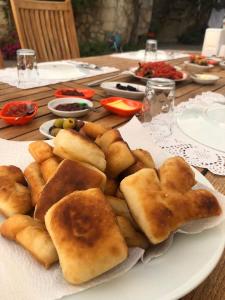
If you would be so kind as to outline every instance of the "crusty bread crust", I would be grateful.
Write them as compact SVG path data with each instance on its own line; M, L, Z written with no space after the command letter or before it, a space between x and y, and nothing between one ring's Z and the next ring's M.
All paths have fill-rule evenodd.
M57 250L64 277L69 282L73 284L80 284L89 280L107 271L120 263L126 259L128 254L128 250L125 242L115 221L115 217L109 204L102 193L100 189L90 189L85 191L77 191L70 194L62 199L49 209L45 217L45 222L49 233Z
M34 216L40 220L44 221L44 217L48 209L55 203L65 196L76 190L83 190L98 187L104 190L106 179L106 175L96 168L90 165L76 161L66 159L61 162L57 170L44 187L41 193L39 201L37 203Z

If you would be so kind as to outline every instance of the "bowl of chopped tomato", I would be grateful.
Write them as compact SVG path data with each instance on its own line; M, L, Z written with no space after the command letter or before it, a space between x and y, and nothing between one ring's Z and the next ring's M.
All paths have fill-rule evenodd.
M139 63L139 64L138 68L130 69L133 74L133 76L144 81L146 81L151 78L164 78L171 79L175 81L182 81L186 79L187 77L187 73L182 71L166 62L147 62L143 63Z
M37 114L38 108L37 104L31 101L13 101L4 105L0 111L0 118L4 120L7 124L14 125L24 125L32 121L36 114Z
M81 98L90 99L94 96L95 92L95 91L91 89L77 88L64 88L56 90L55 95L55 97L60 98L66 98L77 97Z

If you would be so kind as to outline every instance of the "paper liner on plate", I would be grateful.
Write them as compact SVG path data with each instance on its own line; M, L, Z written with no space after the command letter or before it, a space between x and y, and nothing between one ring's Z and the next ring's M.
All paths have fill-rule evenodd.
M33 300L40 299L44 300L57 299L67 295L75 294L84 290L114 279L115 278L122 275L131 269L140 259L151 266L151 260L164 254L171 246L173 242L173 234L169 239L158 245L151 248L144 255L144 249L136 248L129 249L129 256L126 261L110 271L87 283L79 286L74 286L67 283L63 278L61 270L58 264L47 270L40 265L21 247L15 243L0 237L0 277L1 299L14 300L14 299ZM137 119L133 118L132 120L120 129L122 136L132 149L141 148L149 151L152 155L155 161L157 167L159 167L165 159L171 156L156 146ZM23 169L33 160L28 151L28 146L29 142L23 142L7 141L0 138L0 146L1 152L0 165L15 165ZM190 234L198 233L206 229L219 225L225 218L225 197L217 191L210 190L217 198L223 210L223 214L219 217L207 219L204 219L187 224L177 231L181 233ZM202 181L210 186L209 182L197 171L195 171L196 176ZM208 187L199 184L194 188L200 188L209 189Z

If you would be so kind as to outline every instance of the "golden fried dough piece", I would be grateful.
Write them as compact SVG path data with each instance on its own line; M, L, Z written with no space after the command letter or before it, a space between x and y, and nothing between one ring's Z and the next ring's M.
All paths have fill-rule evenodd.
M127 218L132 222L133 222L132 218L129 211L128 207L125 200L121 199L111 196L105 195L106 198L109 202L116 216L123 216Z
M145 249L149 248L149 243L147 238L141 233L135 230L135 229L129 219L123 216L117 216L117 221L121 232L123 236L124 237L128 247L139 247Z
M106 172L109 178L115 178L121 173L133 164L135 163L135 159L131 151L126 143L122 141L118 141L111 144L108 149L106 155L107 167Z
M36 220L29 216L27 215L17 214L7 219L2 223L0 227L0 231L1 235L8 239L12 240L16 240L16 237L17 233L21 231L25 228L29 226L38 226L38 224L41 226L43 226L39 220Z
M45 221L47 229L57 250L61 267L64 277L69 283L76 284L80 284L88 281L109 270L124 261L127 257L128 253L128 249L116 222L114 214L109 204L106 200L100 189L91 189L84 191L75 191L62 199L49 209L45 217Z
M42 176L40 165L36 162L34 162L29 165L28 165L24 171L24 174L26 178L31 191L31 195L33 206L35 206L39 199L41 191L42 191L45 184L45 182Z
M43 177L46 183L52 176L53 176L56 171L58 167L60 162L56 156L53 156L49 158L41 163L40 166L41 172Z
M56 250L48 233L44 225L40 222L28 216L24 215L15 215L4 221L0 228L0 231L3 237L14 240L24 247L27 251L31 253L33 257L37 259L45 268L49 268L52 264L58 261L58 256Z
M23 173L20 168L17 167L12 165L8 165L10 166L0 166L0 177L5 176L6 176L12 180L18 183L25 185L27 184L25 179Z
M103 126L102 125L91 122L85 122L84 126L82 128L86 135L92 139L96 139L99 135L101 135L107 131L107 130L108 129Z
M182 225L193 220L220 215L221 209L216 198L209 191L190 191L182 193L174 188L164 188L159 179L155 170L147 168L139 171L134 174L129 176L121 181L120 188L124 195L131 213L137 223L153 245L159 243L167 239L172 232L176 230ZM175 178L179 176L183 177L182 171L179 168L179 173L176 174ZM163 174L161 174L161 181L166 182L163 178ZM186 174L186 169L182 170ZM184 185L186 182L184 177L184 179Z
M96 168L90 165L76 161L65 160L61 162L56 172L50 179L45 186L41 194L38 202L35 209L35 218L39 219L44 221L44 217L48 209L55 203L65 196L76 190L84 190L97 187L104 190L106 179L106 175Z
M138 161L142 162L145 167L148 168L155 168L155 165L153 159L151 155L148 151L141 149L135 149L137 150L133 150L132 152L135 157Z
M138 161L135 162L135 163L128 168L123 172L122 173L120 177L122 180L125 176L126 177L144 168L146 168L145 166L142 162Z
M31 210L32 206L31 196L28 187L25 186L12 180L7 177L1 175L0 180L0 211L4 216L9 217L15 214L19 214L19 213L23 214L27 213Z
M76 160L88 163L94 166L103 172L105 170L106 166L105 156L102 150L93 142L74 131L70 130L66 130L62 129L57 135L54 140L54 154L55 154L63 158L71 159L72 160Z
M106 195L113 195L111 196L115 195L119 184L118 183L115 179L113 179L107 178L106 183L105 189L104 192Z
M174 157L167 159L160 168L159 171L160 176L161 184L164 188L171 189L175 189L181 192L189 191L188 190L192 187L194 186L196 182L194 173L191 168L185 161L183 158L179 157Z
M30 143L28 148L30 153L36 162L40 163L53 156L53 149L50 145L43 141L37 141Z
M97 138L97 140L95 141L100 147L103 151L105 154L107 151L109 146L113 143L117 141L121 141L123 140L120 133L117 129L110 129L112 130L107 130L104 134Z

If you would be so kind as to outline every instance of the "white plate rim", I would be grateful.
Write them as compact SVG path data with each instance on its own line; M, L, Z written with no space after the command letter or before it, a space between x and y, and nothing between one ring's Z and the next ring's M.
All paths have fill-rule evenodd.
M132 68L129 70L132 76L145 82L146 82L151 79L154 79L154 77L150 78L143 77L139 76L138 77L135 73L135 71L139 68L136 67ZM188 77L188 73L182 70L178 70L183 74L183 78L174 80L172 78L171 80L175 81L173 82L178 82L185 81Z
M207 66L195 64L188 61L184 61L184 64L192 66L198 68L206 70L210 69L214 67L214 65L210 64L207 65Z

